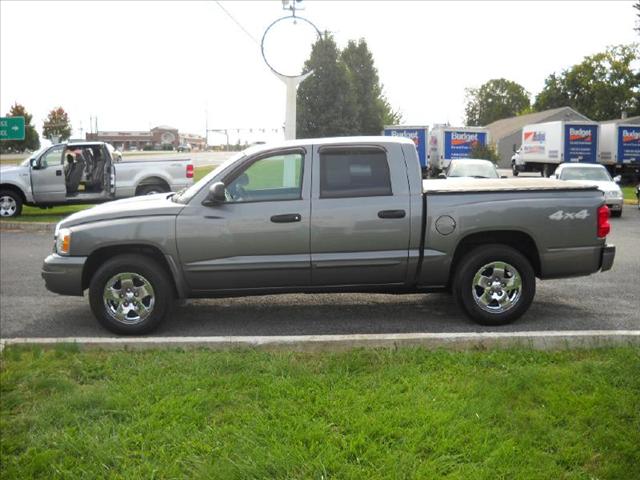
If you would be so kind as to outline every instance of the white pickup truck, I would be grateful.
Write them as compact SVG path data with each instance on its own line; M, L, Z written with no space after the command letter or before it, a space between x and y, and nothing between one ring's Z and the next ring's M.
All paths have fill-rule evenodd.
M23 204L45 208L60 205L73 204L100 203L120 198L181 190L193 184L194 165L190 160L165 160L122 162L120 154L110 144L102 142L75 142L56 144L39 150L18 166L0 169L0 217L20 216Z

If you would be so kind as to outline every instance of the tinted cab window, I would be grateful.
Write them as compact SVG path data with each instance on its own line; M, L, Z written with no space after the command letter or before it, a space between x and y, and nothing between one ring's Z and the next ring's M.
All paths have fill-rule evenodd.
M320 198L329 198L362 197L371 196L385 196L392 195L389 167L385 150L377 148L332 148L320 151Z

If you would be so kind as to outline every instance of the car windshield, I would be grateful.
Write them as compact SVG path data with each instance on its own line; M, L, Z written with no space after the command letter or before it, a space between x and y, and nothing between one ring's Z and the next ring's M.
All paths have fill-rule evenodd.
M575 168L574 167L563 169L559 178L563 180L602 181L611 181L611 178L608 173L604 168L579 167Z
M499 178L498 172L493 164L489 163L466 163L462 162L458 162L452 163L447 174L447 177L463 177L486 178Z
M187 204L203 187L209 183L212 178L216 176L232 164L246 155L246 152L239 152L227 160L205 176L203 178L186 189L173 195L172 200L177 203Z

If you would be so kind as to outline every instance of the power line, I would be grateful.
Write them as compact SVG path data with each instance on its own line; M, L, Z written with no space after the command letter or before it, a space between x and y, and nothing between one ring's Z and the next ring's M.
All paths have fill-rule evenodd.
M259 43L257 39L246 29L240 24L238 20L236 20L230 12L226 9L224 7L220 2L216 0L216 2L215 2L226 14L244 33L250 37L252 41L258 45L259 45Z

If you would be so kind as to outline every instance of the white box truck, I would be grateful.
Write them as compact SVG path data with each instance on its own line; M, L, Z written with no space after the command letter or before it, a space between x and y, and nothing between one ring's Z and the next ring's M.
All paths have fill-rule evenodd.
M539 172L544 176L548 177L552 175L558 165L564 162L597 163L598 157L599 124L594 122L580 121L555 121L526 125L522 132L522 143L520 148L512 158L512 170L516 176L521 172Z
M435 176L448 167L451 159L460 159L471 158L471 153L474 146L479 145L488 145L489 141L489 133L487 129L482 127L454 127L442 125L436 125L432 128L429 138L428 156L429 162L429 170L430 176Z
M605 123L600 125L600 138L599 147L600 161L609 171L612 176L621 175L630 181L638 181L640 174L640 125L627 124L621 123Z

